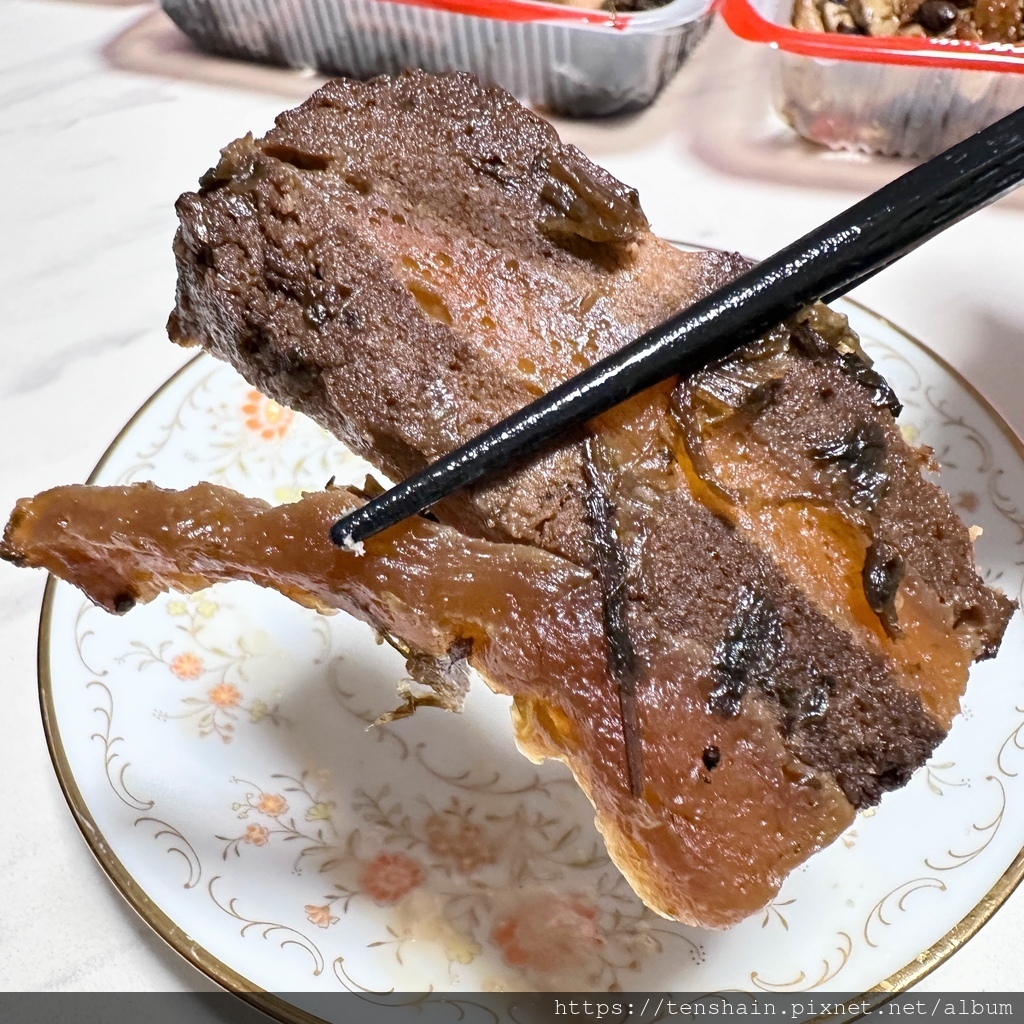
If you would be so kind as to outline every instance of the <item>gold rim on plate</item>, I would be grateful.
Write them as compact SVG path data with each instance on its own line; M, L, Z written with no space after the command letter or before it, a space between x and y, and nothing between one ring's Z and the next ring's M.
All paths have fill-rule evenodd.
M118 892L151 929L180 956L221 987L284 1024L325 1024L322 1018L309 1013L254 984L187 936L163 910L153 901L115 855L94 820L70 768L57 727L50 671L50 632L56 580L50 576L45 587L40 620L37 654L41 713L47 745L58 782L89 849ZM857 999L869 1012L920 981L971 939L1024 880L1024 852L1023 848L996 882L969 913L937 941L902 968L893 973ZM1024 443L995 407L951 364L904 330L855 299L844 300L904 338L951 376L979 405L1024 462ZM86 481L93 484L121 442L153 404L199 360L210 358L202 352L176 370L137 410L110 443Z

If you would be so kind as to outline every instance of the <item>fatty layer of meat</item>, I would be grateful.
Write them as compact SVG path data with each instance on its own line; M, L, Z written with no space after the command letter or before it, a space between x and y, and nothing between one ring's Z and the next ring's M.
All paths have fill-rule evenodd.
M512 695L517 741L530 757L563 759L595 806L597 824L617 865L645 902L670 918L717 928L732 924L766 904L790 870L848 826L854 810L828 774L812 770L785 748L769 707L752 701L743 715L724 719L706 707L714 681L700 647L684 639L650 653L638 695L646 781L642 800L630 795L614 683L609 673L600 584L590 572L538 548L465 538L454 530L417 517L367 542L362 556L338 550L328 542L328 526L356 500L344 489L311 494L296 503L275 507L208 483L177 493L144 484L118 488L75 486L54 489L18 504L0 548L3 557L46 569L76 585L107 611L123 612L167 589L187 593L219 581L248 580L320 610L343 609L400 638L414 650L440 659L460 650L493 690Z

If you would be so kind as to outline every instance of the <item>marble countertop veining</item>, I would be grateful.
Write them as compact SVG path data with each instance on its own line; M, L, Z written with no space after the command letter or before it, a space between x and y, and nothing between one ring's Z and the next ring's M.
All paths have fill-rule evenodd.
M162 14L144 4L5 1L0 7L0 119L3 245L0 257L3 435L0 445L0 508L5 516L18 497L86 476L113 437L146 397L190 356L166 341L164 325L174 298L173 202L215 159L220 145L248 130L264 131L276 113L310 91L314 82L297 73L237 67L192 55ZM655 229L667 236L764 255L836 213L904 168L899 162L833 156L794 140L766 109L765 54L731 38L719 24L656 106L636 119L605 123L560 123L562 135L639 189ZM205 992L216 987L164 945L118 896L82 842L54 776L40 723L34 649L44 578L0 564L0 672L4 685L0 772L6 797L0 872L7 881L0 930L0 987L8 990ZM1012 196L951 229L860 289L855 296L927 343L973 382L1019 432L1024 432L1021 386L1024 345L1024 295L1020 289L1024 196ZM1017 892L969 944L919 984L919 991L1012 990L1021 988L1020 949L1024 948L1024 892Z

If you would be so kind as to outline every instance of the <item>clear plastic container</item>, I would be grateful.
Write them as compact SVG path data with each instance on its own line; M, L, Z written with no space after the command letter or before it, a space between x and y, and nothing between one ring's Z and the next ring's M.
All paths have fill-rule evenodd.
M601 116L641 109L653 100L707 31L713 0L675 0L655 10L615 14L530 0L290 0L161 0L163 9L201 49L222 55L361 78L417 67L430 71L460 70L473 72L486 82L500 85L521 99L552 112L574 116Z
M720 11L730 30L741 38L771 46L775 53L774 100L780 115L803 137L828 147L916 158L929 158L1024 105L1024 47L929 38L875 37L799 31L791 26L793 0L722 0Z

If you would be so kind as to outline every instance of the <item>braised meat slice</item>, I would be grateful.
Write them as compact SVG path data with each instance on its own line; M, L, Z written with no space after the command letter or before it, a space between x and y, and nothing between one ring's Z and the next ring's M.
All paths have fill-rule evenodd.
M436 506L437 523L415 519L367 545L363 559L330 547L327 528L356 497L334 490L276 510L207 484L178 494L153 488L59 489L18 505L0 554L68 578L113 612L169 586L189 590L220 579L249 579L319 608L344 608L395 635L417 657L476 665L493 689L512 695L517 738L529 756L563 759L592 800L611 855L641 897L660 913L690 923L723 927L765 905L786 873L922 764L949 728L974 660L994 655L1014 605L978 578L969 532L931 479L931 453L907 443L896 421L900 405L841 317L818 305L687 380L669 380L600 417L524 465ZM175 342L207 348L276 400L312 417L393 479L405 477L748 267L738 255L682 252L652 234L634 192L594 165L511 97L465 76L410 74L363 83L331 82L260 138L232 142L195 191L179 199L177 304L168 328Z
M206 347L274 398L311 416L394 479L402 478L664 319L750 264L738 256L680 251L651 233L634 192L559 140L553 128L500 90L483 88L468 76L412 74L366 82L333 81L280 118L266 137L232 142L196 191L178 200L178 303L169 323L172 339ZM613 531L631 539L620 562L629 614L618 619L642 637L720 636L740 595L766 577L789 581L810 605L884 666L877 678L898 681L877 689L866 675L859 701L866 716L907 736L945 730L957 711L971 661L994 653L1013 604L979 580L967 531L940 490L922 474L931 467L928 453L906 443L895 421L899 401L868 361L844 320L820 305L688 381L659 387L524 466L438 505L435 515L468 535L537 546L592 569L600 546L592 520L596 478L587 472L585 434L601 457L600 502L618 518ZM863 805L906 780L927 747L895 738L885 745L901 763L876 764L844 711L852 703L838 694L820 715L817 757L833 745L833 765L849 799ZM787 702L822 704L828 687L813 673L770 687L786 739L806 753ZM826 643L809 620L793 618L786 627L807 651Z

